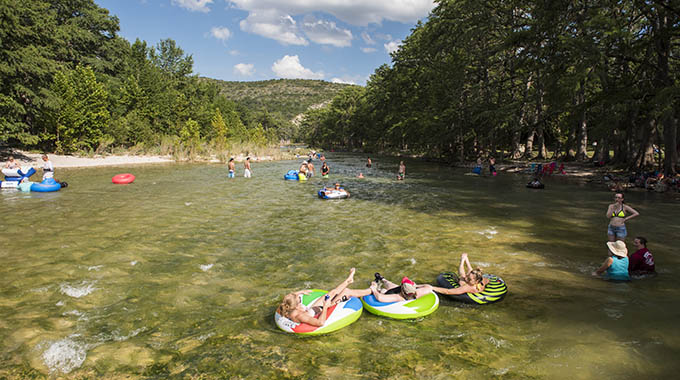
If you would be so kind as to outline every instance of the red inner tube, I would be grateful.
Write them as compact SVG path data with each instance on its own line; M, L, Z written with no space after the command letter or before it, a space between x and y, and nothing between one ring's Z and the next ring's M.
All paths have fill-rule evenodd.
M119 174L112 177L112 182L115 184L127 184L131 183L135 180L135 176L133 174L127 173L123 173L125 174Z

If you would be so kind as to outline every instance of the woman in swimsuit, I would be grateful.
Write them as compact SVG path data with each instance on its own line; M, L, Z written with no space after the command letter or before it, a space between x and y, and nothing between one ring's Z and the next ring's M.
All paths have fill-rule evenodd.
M467 253L462 253L459 268L459 287L455 288L432 287L434 291L442 294L453 295L468 293L478 293L483 291L489 280L483 277L483 274L481 268L477 268L473 269L470 263Z
M375 273L376 280L371 283L370 289L375 298L380 302L399 302L407 300L413 300L432 292L432 286L428 284L421 285L417 285L407 277L402 278L401 285L398 285L382 277L379 273Z
M304 323L318 327L322 326L326 321L328 308L333 305L346 300L352 297L362 297L371 293L370 289L357 290L349 289L348 286L353 283L353 277L355 272L355 268L351 268L348 278L334 289L328 292L326 296L318 299L312 304L308 306L303 305L301 301L304 294L309 294L312 290L304 290L288 294L283 299L277 310L278 313L296 323Z
M615 203L609 205L607 212L607 216L610 220L608 227L608 240L611 242L618 240L624 240L627 235L627 232L625 224L626 221L639 215L639 214L636 210L624 203L624 197L623 193L615 193Z

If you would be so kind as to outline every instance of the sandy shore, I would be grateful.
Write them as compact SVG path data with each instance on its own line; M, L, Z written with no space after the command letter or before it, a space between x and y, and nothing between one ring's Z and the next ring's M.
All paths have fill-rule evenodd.
M175 162L170 156L150 156L118 155L89 157L79 157L67 155L47 154L55 168L89 167L98 166L121 166L139 164L168 163ZM31 153L19 151L15 151L11 153L19 164L23 166L27 165L39 168L42 164L41 154ZM3 157L4 161L6 161L6 157Z

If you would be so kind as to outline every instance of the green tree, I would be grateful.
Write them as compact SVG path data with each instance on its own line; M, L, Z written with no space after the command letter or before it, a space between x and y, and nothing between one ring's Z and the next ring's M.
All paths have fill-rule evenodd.
M110 116L107 107L108 94L104 85L97 82L94 72L91 68L78 65L75 70L58 72L54 82L53 91L58 100L54 118L56 125L54 137L57 148L60 152L70 153L82 149L92 149L96 148L104 135L109 122Z

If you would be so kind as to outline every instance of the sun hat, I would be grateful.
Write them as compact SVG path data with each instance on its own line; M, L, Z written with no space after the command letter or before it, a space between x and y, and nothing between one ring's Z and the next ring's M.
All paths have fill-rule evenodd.
M624 242L620 240L618 240L614 242L608 242L606 243L610 251L615 255L621 257L626 257L628 252L627 248Z

